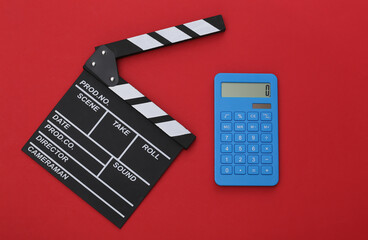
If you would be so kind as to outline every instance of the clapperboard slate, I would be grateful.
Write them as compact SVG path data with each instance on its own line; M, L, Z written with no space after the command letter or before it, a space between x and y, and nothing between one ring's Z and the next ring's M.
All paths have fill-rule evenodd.
M32 136L22 149L29 156L118 227L123 225L183 148L187 149L196 137L165 112L119 76L117 69L116 59L148 50L218 32L224 31L225 27L221 15L204 19L130 38L97 47L95 52L86 63L82 73Z

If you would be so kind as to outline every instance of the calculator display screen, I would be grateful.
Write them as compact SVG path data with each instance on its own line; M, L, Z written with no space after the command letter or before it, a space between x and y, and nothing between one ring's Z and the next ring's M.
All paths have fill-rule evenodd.
M222 83L222 97L242 97L247 98L245 97L254 98L269 98L271 94L270 93L270 83L237 83L225 82L227 83Z

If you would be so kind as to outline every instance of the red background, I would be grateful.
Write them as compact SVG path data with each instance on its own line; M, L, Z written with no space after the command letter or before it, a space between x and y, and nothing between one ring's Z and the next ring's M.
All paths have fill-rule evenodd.
M1 83L0 106L1 111L0 138L0 239L125 239L366 239L368 234L368 186L367 120L368 62L367 1L313 0L253 1L249 0L233 1L197 0L175 1L164 0L146 1L38 1L0 0L1 51L0 56ZM20 149L81 72L83 64L93 52L95 46L222 13L227 27L226 32L152 51L123 59L119 63L120 74L195 134L198 138L188 151L182 152L156 186L121 230L117 228L23 153ZM213 78L218 72L275 73L279 81L280 172L280 183L275 187L220 187L214 184L213 162Z

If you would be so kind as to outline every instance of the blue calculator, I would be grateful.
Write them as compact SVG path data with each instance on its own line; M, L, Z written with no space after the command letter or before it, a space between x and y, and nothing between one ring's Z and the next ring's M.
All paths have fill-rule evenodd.
M215 79L214 96L215 103L214 114L215 138L214 156L215 160L215 182L221 186L273 186L277 184L279 179L278 109L278 100L277 79L275 75L271 74L251 74L229 73L221 73L216 75Z

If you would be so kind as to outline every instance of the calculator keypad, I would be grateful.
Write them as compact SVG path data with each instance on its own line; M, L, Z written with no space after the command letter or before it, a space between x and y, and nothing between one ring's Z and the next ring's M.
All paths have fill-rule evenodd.
M263 112L257 112L253 111L249 112L235 112L227 111L225 112L221 112L221 124L220 128L221 132L221 165L220 170L222 175L260 175L273 175L273 170L272 165L273 161L272 156L273 149L272 140L272 113L267 111Z

